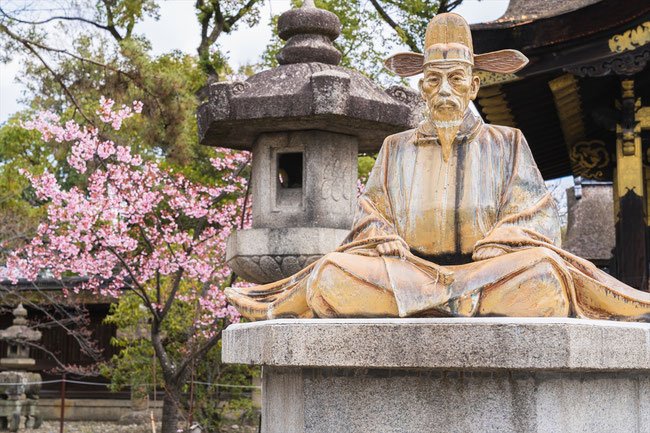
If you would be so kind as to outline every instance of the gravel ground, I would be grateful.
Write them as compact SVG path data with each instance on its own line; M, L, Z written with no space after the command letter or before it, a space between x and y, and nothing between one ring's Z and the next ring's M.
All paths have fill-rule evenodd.
M70 421L65 423L64 430L65 433L151 433L151 425L121 425L113 423L101 422L74 422ZM49 421L45 421L41 427L37 429L27 429L21 428L18 432L29 433L60 433L60 426L58 422ZM233 424L224 427L224 432L233 433L257 433L258 429L256 426L252 426L237 424ZM156 427L156 431L161 432L159 423Z
M64 433L151 433L151 425L120 425L112 423L94 422L77 422L67 421L64 426ZM19 432L32 433L60 433L60 422L46 421L37 429L20 429ZM160 424L156 427L158 432L160 431Z

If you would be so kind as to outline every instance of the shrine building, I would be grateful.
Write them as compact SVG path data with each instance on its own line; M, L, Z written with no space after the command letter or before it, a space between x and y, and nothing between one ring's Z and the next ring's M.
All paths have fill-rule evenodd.
M648 227L650 211L650 65L650 2L639 0L552 0L541 2L533 0L511 0L506 13L496 21L472 25L475 53L483 53L506 48L518 49L530 59L529 64L515 75L499 75L477 71L483 83L475 104L487 122L520 128L527 140L544 179L572 176L586 185L611 185L615 234L615 246L609 266L611 274L633 287L648 291ZM588 214L579 225L590 224ZM604 216L596 214L591 216L595 221Z

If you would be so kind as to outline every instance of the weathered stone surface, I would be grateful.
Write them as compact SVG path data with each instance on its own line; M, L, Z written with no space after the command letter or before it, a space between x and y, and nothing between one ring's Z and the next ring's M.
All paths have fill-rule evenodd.
M297 272L315 261L323 255L339 246L347 234L348 230L317 227L310 228L302 227L270 229L269 228L244 230L235 232L228 238L226 250L226 263L239 275L248 281L260 284L276 281L289 276Z
M282 239L253 232L239 236L235 233L228 241L227 262L237 274L251 282L266 283L290 276L340 244L351 225L356 201L357 157L359 152L378 151L386 136L415 126L424 116L424 102L411 88L395 86L385 91L359 72L338 66L342 54L331 43L340 34L340 22L335 14L315 7L313 1L306 0L301 8L289 10L280 16L277 33L288 42L277 55L280 66L254 75L243 82L211 83L208 100L198 108L197 119L201 144L253 150L251 190L252 194L252 229L271 228L287 228ZM310 241L303 241L305 231L293 233L294 228L338 229L323 242L321 232L309 234ZM315 245L310 242L315 235L320 239ZM251 245L255 251L244 252ZM247 245L241 242L255 242Z
M442 318L438 319L338 319L278 320L232 325L223 333L223 362L278 366L456 369L507 370L618 371L622 370L650 372L650 324L592 320L536 318Z
M331 43L327 37L322 35L304 35L300 34L292 37L277 55L278 62L282 65L304 62L319 62L334 65L338 65L341 59L342 55Z
M570 319L505 318L446 319L340 319L280 320L233 325L225 330L223 342L223 361L228 362L263 364L262 409L262 433L345 433L498 432L581 433L586 431L602 433L650 431L650 324Z
M416 126L414 120L422 117L426 108L421 98L413 99L416 103L405 102L403 96L417 92L405 87L400 91L385 92L361 73L337 66L342 55L331 42L340 34L340 21L334 13L314 7L313 2L306 1L301 8L288 10L281 15L278 22L278 34L288 42L278 53L279 67L258 73L243 82L211 84L209 100L199 107L197 116L200 142L207 145L232 147L238 149L250 149L257 136L262 132L301 130L320 130L343 133L358 137L360 152L377 151L386 136Z
M300 63L284 65L256 74L243 82L211 84L209 100L199 107L197 115L200 142L205 145L224 146L239 149L250 149L258 135L263 132L301 130L319 130L337 132L357 136L359 141L359 152L377 151L386 136L417 126L414 120L424 114L424 102L415 98L417 115L411 105L406 104L402 96L417 93L412 89L403 86L400 96L395 96L395 92L388 94L364 75L346 68L320 63ZM344 112L339 103L332 104L330 109L320 101L327 97L317 80L315 88L311 77L316 73L330 71L349 76L349 92ZM332 102L340 96L332 86Z
M515 433L584 433L640 432L649 430L650 395L650 375L646 373L560 372L525 372L509 371L499 372L444 370L440 371L347 369L343 370L320 368L309 369L264 367L263 372L263 398L262 433L361 433L371 432L394 433L448 432Z
M323 131L298 131L290 133L263 134L257 141L254 150L255 159L252 176L252 223L255 228L320 227L350 229L356 200L357 152L357 142L355 137ZM278 180L278 161L282 154L297 153L302 154L303 167L297 167L302 173L302 181L300 187L284 188ZM293 251L303 253L299 248Z
M340 22L337 16L332 12L318 8L306 1L301 8L288 10L280 16L278 23L278 35L288 43L277 53L277 58L280 65L296 63L319 62L334 65L338 65L343 54L335 48L332 42L340 33Z
M419 92L409 87L395 85L386 89L386 93L393 98L405 103L411 109L409 118L406 123L413 126L417 125L426 118L426 111L422 96Z
M254 161L252 169L252 229L234 232L227 241L226 259L229 266L239 275L249 281L257 283L267 283L288 277L340 245L351 226L356 200L357 154L357 137L331 132L310 130L279 133L266 133L259 136L254 147ZM324 86L346 86L346 77L335 71L328 71L321 76L312 77ZM292 157L293 164L282 166L280 160L288 155ZM345 89L340 94L345 98Z
M572 253L589 260L600 266L607 266L612 256L612 250L616 245L612 185L600 184L590 184L584 183L582 187L582 198L576 199L574 188L567 189L568 222L566 236L563 242L563 248Z
M321 9L313 7L302 7L288 10L279 17L277 29L279 37L284 40L288 40L292 37L299 34L318 34L326 36L331 40L336 39L340 33L340 22L338 18L334 13Z

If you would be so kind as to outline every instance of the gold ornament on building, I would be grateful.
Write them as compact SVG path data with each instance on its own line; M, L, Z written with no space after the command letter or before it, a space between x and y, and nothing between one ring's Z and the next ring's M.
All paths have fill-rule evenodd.
M603 170L607 169L611 162L611 157L609 152L606 148L605 143L601 140L594 140L590 141L582 141L575 143L572 147L569 155L573 172L576 176L580 176L587 179L598 180L604 180L606 176Z

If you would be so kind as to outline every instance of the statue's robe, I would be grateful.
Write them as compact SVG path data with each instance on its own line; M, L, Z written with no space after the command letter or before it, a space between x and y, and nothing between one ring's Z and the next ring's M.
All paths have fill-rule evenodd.
M358 205L352 229L341 247L289 278L268 285L226 290L228 299L245 316L253 320L287 317L366 317L445 316L539 316L605 318L624 320L647 320L650 316L650 294L633 289L601 271L592 264L561 249L559 220L555 204L540 175L524 137L518 129L484 124L480 118L468 110L460 127L448 161L443 161L441 148L432 125L426 120L418 128L388 137L383 144ZM401 242L407 251L405 257L378 255L377 244L391 241Z

